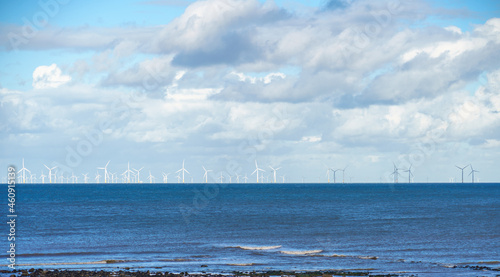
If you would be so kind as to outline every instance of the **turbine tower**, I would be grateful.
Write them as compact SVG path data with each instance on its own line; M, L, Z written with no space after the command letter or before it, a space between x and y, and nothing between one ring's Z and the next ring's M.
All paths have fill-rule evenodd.
M167 174L163 173L162 172L163 176L164 183L168 183L168 175L171 173L165 173Z
M464 169L468 167L469 165L462 167L460 167L456 165L457 168L461 170L462 180L462 184L464 181L464 177L463 172L464 174Z
M473 184L475 179L474 176L475 171L476 172L480 172L478 171L473 169L472 165L470 163L471 171L469 174L470 176L472 173L472 182Z
M401 174L397 171L399 170L393 162L394 168L393 174L392 172L391 175L394 175L394 183L398 183L398 176Z
M259 182L259 171L261 171L265 172L265 170L259 168L256 159L255 162L256 169L251 175L255 174L256 172L257 182L258 184Z
M345 171L348 166L345 167L345 168L341 170L342 172L342 183L345 183L345 178L344 180L345 172Z
M202 167L205 172L203 178L205 179L205 183L208 183L208 172L210 172L213 170L207 170L203 165Z
M220 180L220 183L222 183L224 178L223 173L222 175L222 171L220 177L216 178Z
M154 179L155 179L153 175L152 177L151 171L149 171L149 176L146 178L151 182L149 183L153 183Z
M327 169L326 174L328 183L330 183L330 172L332 169L325 165L324 165L326 168Z
M140 171L145 167L141 167L141 168L137 170L137 169L132 168L132 170L136 171L137 173L137 183L141 183L140 178Z
M52 183L52 170L56 169L58 167L56 166L52 167L54 168L49 168L48 166L44 165L49 171L49 183ZM55 176L55 173L54 174Z
M127 170L123 173L121 174L126 176L126 182L129 183L130 183L130 173L133 173L131 169L130 171L130 163L128 162Z
M185 160L183 160L182 168L177 171L176 173L182 172L182 183L186 182L185 181L185 172L189 174L190 174L185 168L184 166L185 162Z
M411 169L412 168L412 164L411 163L409 169L404 171L404 172L408 172L409 173L408 176L408 183L411 183L411 176L413 176Z
M82 174L84 177L84 183L87 183L88 181L88 173L84 174Z
M43 172L43 170L40 177L41 179L42 177L42 184L44 184L44 181L45 177L48 177L44 175Z
M333 174L334 183L336 183L336 172L341 170L339 169L335 169L337 170L331 169L329 170L333 171L334 175Z
M108 177L107 167L110 162L109 160L106 165L104 166L106 167L99 167L96 169L100 169L104 170L104 183L107 183Z
M277 170L278 170L282 167L279 167L275 169L273 167L269 166L274 172L274 183L276 183L276 174Z
M49 171L49 177L48 175L49 179L49 182L52 183L52 170L56 169L58 167L56 166L52 168L50 168L44 164L44 165Z
M18 172L18 174L22 172L22 183L26 183L26 172L29 172L31 175L31 172L26 168L25 167L24 163L24 159L23 157L22 163L22 167Z

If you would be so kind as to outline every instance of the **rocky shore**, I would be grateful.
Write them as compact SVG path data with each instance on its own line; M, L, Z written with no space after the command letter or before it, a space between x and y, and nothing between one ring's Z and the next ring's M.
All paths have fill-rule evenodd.
M386 276L398 276L400 275L390 274L375 275L368 272L329 271L303 272L274 271L262 272L235 272L227 274L195 273L182 272L180 273L160 272L142 271L126 271L122 270L116 271L102 271L74 270L53 270L35 269L33 268L28 270L16 270L12 271L8 270L0 270L0 275L5 276L16 277L20 276L61 277L129 277L144 277L157 276L180 277L262 277L276 276L291 277L321 277L344 276L377 276L381 277Z

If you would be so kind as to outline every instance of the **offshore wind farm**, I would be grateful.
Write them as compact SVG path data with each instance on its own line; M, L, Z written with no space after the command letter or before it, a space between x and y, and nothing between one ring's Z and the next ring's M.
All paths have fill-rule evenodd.
M247 172L243 172L241 168L236 172L228 172L228 170L221 170L217 176L213 169L208 170L204 166L200 166L202 170L189 172L185 167L185 161L183 159L181 169L169 171L167 170L161 172L161 178L155 176L149 169L149 174L146 179L150 183L154 183L158 180L162 180L157 183L168 183L168 175L172 174L176 175L177 183L210 183L221 182L233 183L233 177L236 183L248 183ZM38 177L27 168L25 166L24 159L22 159L22 166L17 173L19 183L30 183L45 184L48 176L47 183L90 183L89 173L62 172L58 173L57 166L49 168L47 165L43 164L47 171L41 169L41 173ZM130 168L130 162L127 162L127 168L121 173L112 173L107 170L111 160L109 160L104 167L96 167L97 170L94 176L95 183L101 183L101 177L103 183L143 183L140 177L140 173L145 167L144 165L138 169ZM317 183L346 183L345 178L345 172L348 166L338 169L334 169L326 166L326 178L308 176L313 180L318 180ZM380 178L380 182L385 183L402 183L399 178L404 176L398 171L402 170L408 173L407 183L412 183L415 177L412 170L413 166L411 163L408 168L399 168L393 162L393 171L389 174ZM267 175L265 181L263 173L266 171L258 166L257 160L255 160L255 170L249 175L256 175L255 183L278 183L279 179L277 173L282 167L267 166L271 169L271 181ZM454 166L460 170L461 179L456 177L464 184L464 172L471 178L469 183L480 182L479 178L476 178L474 173L479 173L479 171L474 169L471 164L463 167ZM342 171L342 180L337 182L336 173ZM303 181L298 179L296 180L290 180L288 181L295 184ZM284 174L281 177L281 183L285 183ZM2 181L6 183L8 177L4 176ZM186 179L186 174L190 175L191 179ZM378 180L374 180L366 183L373 183ZM448 181L452 183L454 176ZM243 173L245 178L240 178ZM429 184L429 179L424 182ZM466 169L471 170L467 174ZM261 172L259 179L259 172Z

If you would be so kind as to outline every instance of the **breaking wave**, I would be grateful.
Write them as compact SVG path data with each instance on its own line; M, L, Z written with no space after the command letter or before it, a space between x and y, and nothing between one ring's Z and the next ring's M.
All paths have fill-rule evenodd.
M237 248L245 250L270 250L279 248L283 247L280 245L276 245L274 246L232 246L229 248Z
M291 255L310 255L320 253L324 251L322 250L306 250L302 251L280 251L281 253Z

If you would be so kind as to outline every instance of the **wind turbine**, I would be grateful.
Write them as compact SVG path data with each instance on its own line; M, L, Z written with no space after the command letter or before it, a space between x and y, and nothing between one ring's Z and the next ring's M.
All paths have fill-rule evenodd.
M475 171L476 172L480 172L478 171L473 169L472 165L470 163L471 171L469 174L470 176L472 173L472 182L473 184L475 179L474 176Z
M77 179L77 178L72 171L72 176L70 177L72 181L72 183L76 183Z
M176 177L177 177L178 183L180 183L180 180L181 178L179 173Z
M208 172L210 172L213 170L207 170L203 165L202 167L205 172L203 178L205 179L205 183L208 183Z
M341 170L343 174L342 176L342 180L343 182L341 183L345 183L344 175L345 177L345 171L348 166L345 167L345 168Z
M48 177L44 175L43 172L43 170L40 177L41 179L42 177L42 184L44 184L44 181L45 177Z
M100 179L101 175L100 177L99 172L97 172L96 174L95 181L96 179L96 183L100 183Z
M170 173L165 174L165 173L162 172L163 178L164 183L168 183L168 176Z
M84 177L84 183L87 183L88 181L88 173L84 174L82 174Z
M116 183L117 182L117 178L116 173L110 173L111 177L111 183Z
M36 183L36 174L31 174L31 171L30 173L30 183Z
M185 181L185 177L184 173L187 172L189 174L190 174L185 168L184 166L185 160L183 160L182 168L177 171L176 173L181 172L182 172L182 183L186 182Z
M26 168L25 167L24 163L24 159L23 157L22 163L22 167L18 172L18 174L22 172L22 183L26 183L26 172L29 172L31 175L31 172Z
M413 176L411 169L412 168L412 164L411 163L409 169L404 171L404 172L408 172L409 173L408 176L408 183L411 183L411 176Z
M154 179L155 179L154 176L151 175L151 171L149 171L149 176L146 178L151 182L149 183L153 183Z
M337 169L333 170L335 169L330 169L333 173L334 184L335 182L336 184L336 172L341 170L339 169Z
M282 183L285 183L285 175L280 176L282 177Z
M278 170L282 167L279 167L275 169L273 167L269 166L274 172L274 183L276 183L276 174L277 170Z
M259 171L261 171L265 172L265 170L259 168L256 159L255 162L256 169L251 175L255 174L256 172L257 182L258 184L259 182Z
M245 180L245 183L247 183L248 178L246 173L243 179Z
M99 167L96 169L103 169L104 171L104 183L107 183L108 176L107 167L110 162L111 161L108 161L105 167Z
M325 166L327 169L326 173L327 177L328 183L330 183L330 171L331 169L325 165Z
M464 181L464 177L463 172L464 174L464 169L468 167L469 165L462 167L460 167L456 165L457 168L461 170L462 180L462 184Z
M123 173L122 174L122 175L126 175L126 179L127 183L130 183L130 173L134 173L132 172L134 171L130 170L130 164L128 161L128 166L126 171Z
M398 183L398 176L401 174L397 171L399 170L393 162L394 168L393 174L392 172L391 175L394 175L394 183Z
M220 180L220 183L222 183L224 178L224 176L222 175L222 171L220 177L216 178Z
M140 178L140 171L145 167L141 167L141 168L137 170L138 169L133 168L131 169L137 172L136 177L137 175L137 183L141 183Z

